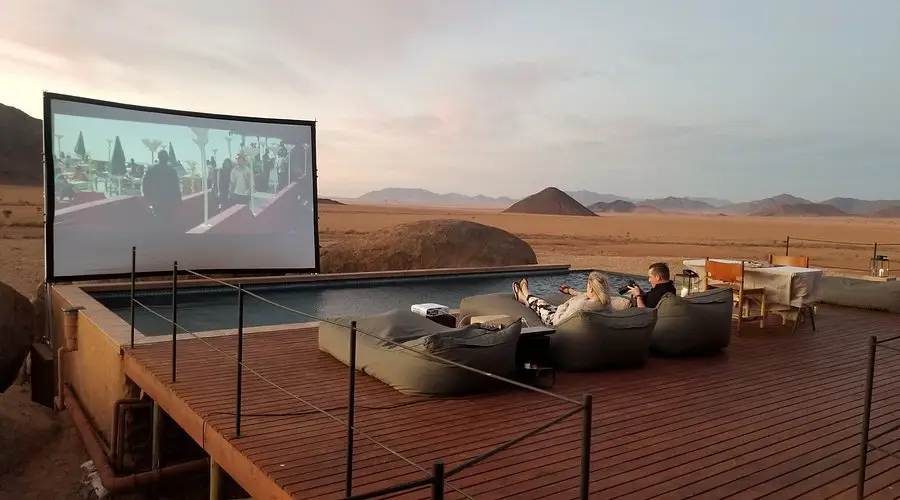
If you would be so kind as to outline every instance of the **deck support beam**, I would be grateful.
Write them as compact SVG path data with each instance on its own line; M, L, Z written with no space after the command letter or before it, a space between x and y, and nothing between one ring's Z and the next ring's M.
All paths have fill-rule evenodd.
M151 470L158 470L160 467L160 454L161 450L160 445L162 437L162 411L158 403L154 399L152 413L151 444Z
M224 498L223 493L223 471L217 462L211 457L209 461L210 467L209 476L210 480L209 487L209 500L221 500Z

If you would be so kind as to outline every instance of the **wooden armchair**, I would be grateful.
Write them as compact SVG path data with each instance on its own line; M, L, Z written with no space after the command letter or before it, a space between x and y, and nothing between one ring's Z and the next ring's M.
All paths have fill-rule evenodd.
M760 305L759 324L761 329L765 326L766 306L765 288L745 288L744 262L736 263L730 263L712 260L707 257L705 261L705 271L703 279L706 288L731 288L733 292L733 301L737 308L737 313L733 315L737 320L737 331L740 331L741 324L744 319L757 319L749 315L749 301L757 301Z
M788 255L784 256L778 255L778 256L770 254L768 261L770 265L779 266L787 266L809 268L809 257L805 256L792 256Z
M809 257L805 256L776 256L769 254L769 263L778 266L788 266L809 268ZM791 334L795 333L800 322L809 319L813 332L816 332L815 319L815 307L808 304L804 304L798 308L797 313L794 319L794 323ZM786 324L787 320L787 311L774 311L782 317L782 325Z

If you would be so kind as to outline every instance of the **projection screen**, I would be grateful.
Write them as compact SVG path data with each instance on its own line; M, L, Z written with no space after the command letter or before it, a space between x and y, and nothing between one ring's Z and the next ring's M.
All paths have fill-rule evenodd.
M318 272L315 122L225 116L144 107L49 93L44 93L44 107L46 215L45 236L47 280L53 282L130 275L132 267L132 247L136 247L136 270L143 275L170 272L176 260L179 268L200 271Z

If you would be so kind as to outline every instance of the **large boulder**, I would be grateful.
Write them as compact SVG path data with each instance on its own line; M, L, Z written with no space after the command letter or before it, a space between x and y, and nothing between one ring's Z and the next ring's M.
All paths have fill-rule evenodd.
M457 220L429 220L403 224L384 230L371 233L360 238L336 243L322 250L320 262L322 273L341 273L397 270L524 265L537 264L537 258L532 248L523 240L501 229L469 221Z
M30 349L35 330L35 311L30 300L7 284L0 282L0 392L4 392L14 382L23 363Z
M34 324L33 339L35 341L49 337L49 332L47 332L46 315L48 305L46 300L47 296L47 288L46 283L41 283L36 289L31 299L34 317Z

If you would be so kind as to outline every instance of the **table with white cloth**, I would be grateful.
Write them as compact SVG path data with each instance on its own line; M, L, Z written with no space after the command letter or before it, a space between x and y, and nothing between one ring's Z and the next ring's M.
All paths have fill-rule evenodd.
M805 305L811 305L819 300L821 291L819 287L823 273L821 269L786 266L750 265L749 261L744 261L744 287L749 288L765 288L767 308L770 305L799 308ZM690 259L683 262L686 267L691 269L701 276L705 276L705 259ZM740 264L741 260L719 259L709 259L718 262Z

